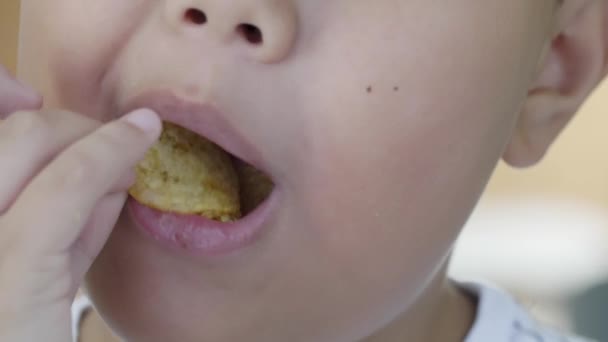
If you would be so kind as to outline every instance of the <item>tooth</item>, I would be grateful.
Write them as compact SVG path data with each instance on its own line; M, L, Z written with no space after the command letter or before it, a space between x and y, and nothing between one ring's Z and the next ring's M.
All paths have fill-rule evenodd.
M130 188L129 193L138 201L143 204L156 209L181 214L193 214L224 222L238 219L241 215L239 196L239 181L229 155L216 145L192 132L170 123L164 123L163 132L159 140L148 152L143 161L139 163L136 169L136 183Z

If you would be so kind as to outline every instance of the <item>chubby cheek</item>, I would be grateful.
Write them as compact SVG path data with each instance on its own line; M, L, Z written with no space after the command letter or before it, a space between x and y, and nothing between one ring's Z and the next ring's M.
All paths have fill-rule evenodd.
M128 42L132 30L147 9L148 0L136 0L132 1L112 0L99 1L87 0L56 0L52 1L22 0L22 13L19 74L23 79L37 88L44 95L46 108L66 107L100 119L105 115L96 109L101 108L104 101L102 90L101 77L115 56L120 47Z
M405 23L391 27L381 27L387 32L374 32L374 27L355 32L335 27L341 35L324 46L314 78L319 81L308 97L320 100L308 111L316 115L309 120L309 130L314 133L302 154L307 157L307 174L303 174L299 207L306 208L297 221L309 226L301 231L314 235L316 253L364 288L374 286L375 290L393 292L404 284L420 288L425 279L446 257L454 240L476 202L507 142L535 64L536 55L523 56L513 52L535 51L537 42L505 26L504 32L480 33L477 28L488 23L436 18L436 25L420 30L419 25ZM495 36L505 37L497 42ZM448 12L452 15L468 15Z

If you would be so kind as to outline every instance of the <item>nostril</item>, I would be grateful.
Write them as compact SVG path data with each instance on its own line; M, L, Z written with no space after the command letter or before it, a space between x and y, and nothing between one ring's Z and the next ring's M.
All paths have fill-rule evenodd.
M257 26L250 24L246 23L244 24L240 24L237 28L237 30L249 43L257 45L263 43L263 35L261 30Z
M193 8L189 8L184 14L184 20L188 22L195 25L202 25L206 23L207 23L207 18L206 14L202 11L198 9Z

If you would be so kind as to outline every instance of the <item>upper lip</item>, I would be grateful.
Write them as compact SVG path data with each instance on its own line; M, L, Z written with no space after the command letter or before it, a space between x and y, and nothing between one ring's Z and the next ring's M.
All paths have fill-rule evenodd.
M193 101L181 98L171 92L159 90L147 92L134 97L127 103L124 114L139 108L147 108L156 112L163 121L169 122L185 128L213 142L227 152L262 171L267 172L259 151L237 131L221 112L212 105Z

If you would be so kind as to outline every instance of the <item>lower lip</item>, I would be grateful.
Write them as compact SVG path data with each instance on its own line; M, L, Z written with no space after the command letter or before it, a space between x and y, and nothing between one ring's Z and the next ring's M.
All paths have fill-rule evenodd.
M276 187L268 198L252 212L237 221L227 223L219 222L195 215L182 215L159 211L143 205L130 197L127 204L128 210L132 219L140 230L167 248L201 256L215 256L232 253L243 249L254 243L261 235L272 212L278 201L278 192Z

